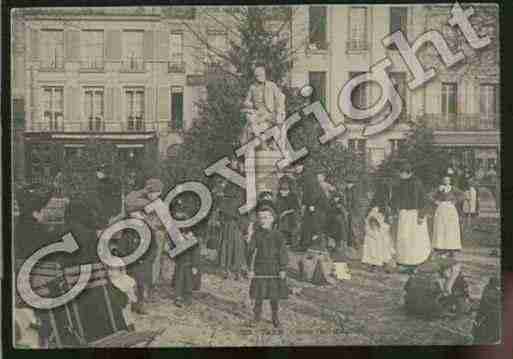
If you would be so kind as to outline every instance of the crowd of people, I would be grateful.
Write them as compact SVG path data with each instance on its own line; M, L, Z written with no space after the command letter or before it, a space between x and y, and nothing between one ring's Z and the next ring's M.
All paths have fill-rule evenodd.
M405 291L406 308L413 314L423 305L424 310L434 312L419 284L426 278L425 273L435 274L436 282L434 290L432 280L428 286L437 295L427 297L448 311L465 313L469 295L457 254L462 248L463 226L469 224L478 212L477 194L472 182L466 182L461 189L454 185L450 170L442 174L439 186L430 192L415 174L411 163L403 162L397 179L378 179L368 192L355 175L343 179L333 178L323 171L305 170L300 165L293 174L285 174L280 178L278 192L260 192L255 210L247 216L240 216L238 211L241 201L237 188L220 178L214 183L212 212L204 225L187 229L183 234L186 240L199 239L200 244L171 260L166 254L172 249L165 229L155 213L145 213L142 208L162 195L164 186L158 178L150 178L128 193L123 201L115 183L105 173L105 167L100 167L97 172L99 198L84 196L72 198L66 209L65 223L79 243L80 250L72 257L59 255L44 260L58 260L65 266L100 262L97 252L97 237L107 226L127 216L143 218L152 229L151 246L138 261L130 265L112 281L112 289L120 297L127 323L132 324L129 311L142 315L148 314L147 303L160 286L172 286L174 290L174 303L178 308L192 304L193 291L201 288L202 253L213 253L210 259L215 263L223 278L237 280L247 279L251 281L249 295L254 301L254 323L261 321L263 300L270 300L273 326L280 328L279 301L288 297L287 275L290 269L289 257L292 252L299 256L304 253L335 258L337 262L352 263L360 261L371 271L396 271L410 275ZM20 260L28 258L34 251L56 240L43 224L42 212L52 194L32 186L24 189L18 196L20 214L15 231L15 255ZM116 233L111 243L113 253L120 257L127 256L138 247L139 239L133 230ZM175 219L188 219L195 213L185 201L178 199L171 204L170 211ZM171 283L165 282L163 273L174 266ZM319 273L326 278L334 273Z

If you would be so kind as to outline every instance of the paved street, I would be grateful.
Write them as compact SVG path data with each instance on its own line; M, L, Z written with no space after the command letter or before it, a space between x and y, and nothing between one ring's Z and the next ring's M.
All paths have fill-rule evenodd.
M288 284L300 294L291 294L289 300L281 302L280 317L283 328L282 333L275 331L270 323L270 308L264 304L264 322L255 328L248 327L248 322L252 317L247 294L249 282L246 278L239 281L225 280L211 271L212 267L205 262L205 266L201 291L194 294L194 302L187 310L173 306L172 290L165 286L160 290L158 299L149 306L149 316L137 316L137 329L146 329L162 327L167 329L152 345L156 347L175 346L213 346L306 345L372 345L429 344L435 343L445 345L466 344L471 340L472 314L457 319L449 318L427 321L407 316L402 307L403 287L408 277L402 274L371 273L361 264L355 261L350 263L352 277L350 281L339 282L335 285L320 287L290 279ZM490 233L476 231L472 235L473 239L465 242L461 258L464 273L468 280L472 299L478 301L489 277L496 274L499 269L499 257L489 255L493 247L481 244Z

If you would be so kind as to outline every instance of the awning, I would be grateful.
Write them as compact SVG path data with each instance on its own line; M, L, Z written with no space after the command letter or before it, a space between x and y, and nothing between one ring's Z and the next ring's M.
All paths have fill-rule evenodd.
M434 143L439 146L458 147L468 146L477 147L500 147L500 135L498 131L468 131L463 132L449 131L434 131Z

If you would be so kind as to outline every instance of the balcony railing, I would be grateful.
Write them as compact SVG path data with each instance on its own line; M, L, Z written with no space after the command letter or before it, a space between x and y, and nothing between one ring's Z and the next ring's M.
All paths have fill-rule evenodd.
M185 73L185 63L184 61L180 59L176 59L168 62L168 72L171 73Z
M498 130L500 117L499 115L489 116L491 115L469 114L426 114L423 118L425 121L426 125L434 130L447 131L469 131Z
M145 63L143 58L139 58L133 57L132 58L128 58L123 60L122 62L121 71L126 72L144 72L145 70Z
M62 71L64 68L64 57L62 56L53 56L46 58L42 58L40 64L41 70L45 71Z
M81 61L81 70L86 71L99 71L103 70L104 66L104 61L103 57L99 57L97 58L91 58L85 59Z
M369 49L369 45L367 41L357 39L353 39L346 42L346 47L347 51L352 52L357 52L366 51Z
M169 121L145 121L141 119L128 120L124 122L114 121L107 121L96 119L87 119L82 122L72 122L64 121L57 123L51 123L47 121L35 122L30 125L25 132L67 133L118 133L123 132L127 133L148 132L154 132L162 135L166 135L170 133L179 133L183 129L177 129L171 126Z

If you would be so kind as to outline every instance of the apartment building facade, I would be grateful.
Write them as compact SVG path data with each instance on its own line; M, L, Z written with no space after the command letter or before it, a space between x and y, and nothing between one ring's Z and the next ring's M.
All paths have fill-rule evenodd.
M13 20L13 118L18 127L23 129L23 141L17 141L16 152L22 153L20 175L24 172L29 177L50 176L92 138L114 144L118 150L113 161L120 160L134 166L142 161L155 161L180 141L180 133L189 128L198 114L197 102L205 95L203 49L191 30L203 28L209 43L220 49L227 45L227 31L214 16L203 16L192 7L153 8L105 8L91 11L82 9L25 12ZM437 144L448 148L457 158L474 165L492 166L497 162L499 142L499 85L498 70L479 77L458 77L451 71L440 70L436 78L418 90L410 91L406 84L411 77L396 48L384 48L380 39L392 32L401 28L410 41L449 18L449 7L433 9L423 5L413 6L394 5L342 6L299 6L295 11L290 33L291 48L302 48L294 59L290 79L291 85L299 88L308 83L314 87L314 97L323 101L335 122L346 122L350 130L341 138L352 150L365 156L370 167L376 166L387 156L400 150L401 144L411 128L409 122L425 118L435 130ZM403 101L403 112L396 124L382 133L368 137L361 136L364 123L345 118L338 107L338 96L343 86L350 78L369 71L371 66L388 55L393 63L389 72ZM368 107L378 99L382 90L377 85L367 84L357 88L353 95L353 103L358 107ZM217 10L209 8L209 15Z
M445 148L454 161L465 167L491 169L498 164L500 142L499 63L483 63L478 70L470 74L461 74L461 69L447 69L440 62L435 68L438 75L431 81L417 90L409 91L407 83L412 77L394 45L386 49L380 41L390 33L401 29L410 43L425 32L432 30L447 30L447 20L450 16L451 5L442 6L412 5L381 5L363 6L350 6L302 6L296 15L293 32L309 23L309 44L294 65L292 72L292 84L299 87L306 83L313 85L315 96L325 104L334 122L345 122L351 129L341 138L352 150L365 156L370 167L375 167L387 156L400 151L400 147L411 128L411 121L425 120L434 131L436 144ZM370 71L370 67L387 56L393 64L387 71L403 101L403 110L396 124L382 133L368 137L361 136L366 123L362 121L353 121L343 115L338 106L338 96L346 82L355 76ZM370 106L379 99L382 90L375 84L364 84L355 89L352 98L353 104L361 109Z

